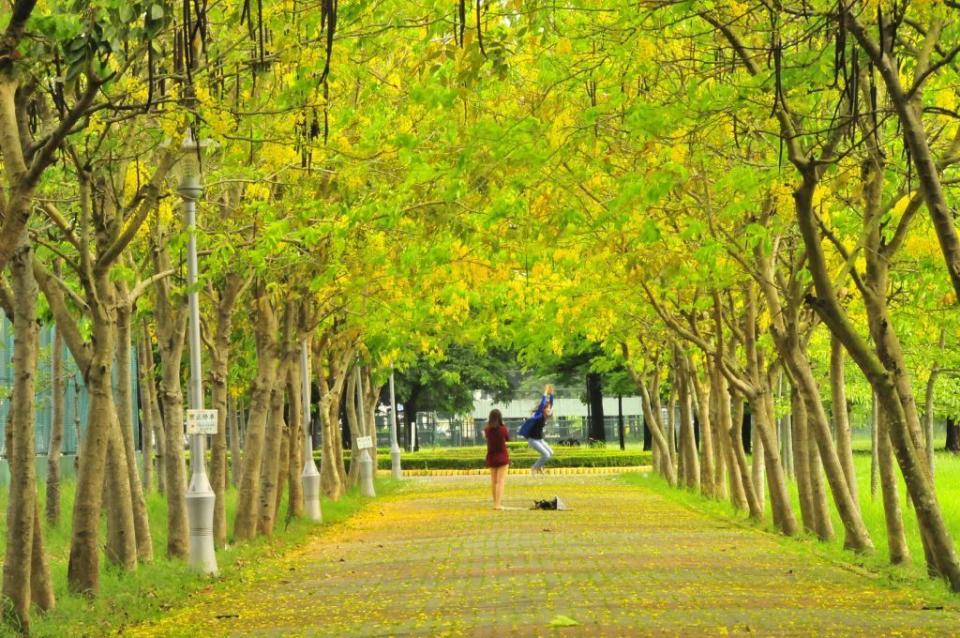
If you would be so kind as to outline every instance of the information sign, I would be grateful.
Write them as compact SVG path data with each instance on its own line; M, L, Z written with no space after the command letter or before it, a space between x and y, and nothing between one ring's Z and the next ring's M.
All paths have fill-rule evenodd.
M213 435L217 434L218 424L218 411L215 409L187 409L187 435Z

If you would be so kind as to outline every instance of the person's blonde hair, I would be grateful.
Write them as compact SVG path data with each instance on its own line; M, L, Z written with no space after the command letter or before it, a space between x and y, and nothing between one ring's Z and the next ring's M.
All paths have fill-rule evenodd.
M548 382L545 386L544 391L545 394L553 395L554 393L554 388L553 384L549 383Z

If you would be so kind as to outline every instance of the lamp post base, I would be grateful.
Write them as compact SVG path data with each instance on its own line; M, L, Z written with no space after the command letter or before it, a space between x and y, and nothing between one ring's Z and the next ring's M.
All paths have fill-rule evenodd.
M370 451L364 448L360 462L361 488L361 495L365 497L376 497L373 478L373 463L370 457Z
M190 531L189 546L189 565L204 575L216 575L218 571L213 535L213 516L216 497L208 483L205 490L200 486L195 485L196 481L192 481L186 496L186 504Z
M309 520L319 523L323 521L320 497L320 475L312 458L305 466L301 475L301 480L303 489L305 514Z

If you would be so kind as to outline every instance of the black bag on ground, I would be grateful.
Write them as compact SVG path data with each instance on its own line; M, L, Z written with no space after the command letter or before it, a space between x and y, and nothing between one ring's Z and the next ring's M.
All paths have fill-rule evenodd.
M552 499L546 500L535 500L532 509L545 510L566 510L568 509L565 503L557 496Z

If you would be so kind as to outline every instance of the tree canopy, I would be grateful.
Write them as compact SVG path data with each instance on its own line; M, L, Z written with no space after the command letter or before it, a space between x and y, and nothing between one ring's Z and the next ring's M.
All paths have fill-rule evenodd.
M626 370L651 407L680 397L682 464L667 447L674 429L657 428L658 470L760 515L764 493L726 432L745 400L757 420L774 520L785 534L802 525L832 535L811 508L796 522L781 472L777 417L804 409L813 439L811 493L831 491L851 548L871 549L844 476L848 445L829 431L848 401L865 407L875 395L885 433L918 510L931 568L960 590L960 566L931 488L933 417L956 414L960 246L954 219L958 199L960 14L951 0L750 1L434 0L419 2L93 0L14 0L0 14L0 303L18 330L17 370L36 367L35 335L27 326L41 311L53 317L92 392L91 423L81 467L70 574L72 591L95 593L103 472L123 485L124 468L110 468L107 449L123 450L110 384L113 362L129 356L129 343L160 356L164 409L181 405L186 233L180 215L177 175L191 159L199 163L204 189L199 202L200 288L212 393L224 410L229 395L249 404L253 451L271 423L271 394L283 393L303 342L312 353L327 428L336 417L346 377L359 364L379 384L389 368L422 370L410 383L430 390L438 407L463 408L465 395L440 391L477 384L509 391L502 352L528 367L589 351L593 370ZM32 378L13 388L13 456L22 460L32 435ZM30 551L6 560L4 588L19 618L27 618ZM33 537L33 502L22 483L12 509L8 550ZM345 479L338 450L324 448L324 491L338 495ZM128 569L136 565L135 545L107 555ZM191 158L180 151L187 133L201 142ZM692 411L698 415L701 437L693 441ZM137 499L134 470L125 497ZM162 416L174 430L182 426L172 412Z

